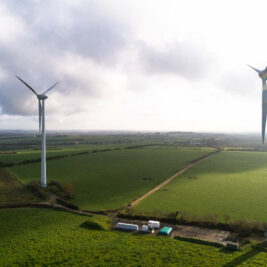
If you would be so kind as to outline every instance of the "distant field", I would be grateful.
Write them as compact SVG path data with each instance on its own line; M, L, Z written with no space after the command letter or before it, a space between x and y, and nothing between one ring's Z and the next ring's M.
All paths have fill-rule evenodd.
M111 150L116 149L127 149L132 147L135 148L135 147L140 148L148 146L148 147L153 148L157 147L164 148L170 148L170 146L145 144L110 144L106 145L105 144L101 145L84 145L80 146L64 147L56 149L47 149L46 154L48 159L51 157L66 155L73 155L82 152L90 152L98 150L99 151L109 149ZM35 160L41 158L41 150L34 149L36 150L29 149L29 150L26 149L24 150L8 151L0 152L0 164L11 164L9 163L17 164L29 160ZM202 149L197 147L191 147L192 150L197 149L197 150ZM208 150L208 148L205 149Z
M5 168L0 168L0 205L11 204L21 204L30 203L37 200L27 188L19 182L9 170Z
M7 154L1 154L0 152L0 163L12 163L16 164L27 160L31 160L40 159L41 157L41 151L39 150L20 150L22 151L17 151L12 153L8 152L4 152ZM88 147L85 146L81 148L74 148L76 147L70 148L65 148L59 149L47 150L47 157L51 157L65 155L70 155L82 152L89 151L89 152L96 148L96 146L92 146ZM108 147L104 146L98 149L104 149Z
M88 229L81 227L86 220L102 223L103 217L95 216L91 218L52 210L23 208L23 209L0 210L0 266L53 266L57 265L72 266L236 266L240 264L248 266L265 265L267 260L267 253L254 249L249 245L242 247L241 251L235 252L230 252L218 247L197 244L168 238L149 235L125 233L117 231Z
M266 221L267 217L267 152L222 152L210 158L195 166L152 195L136 206L136 214L145 211L152 212L156 210L162 210L171 212L176 211L184 211L193 214L216 214L220 216L220 220L223 220L223 216L226 214L235 219L240 218L255 219L261 221Z
M183 138L179 137L177 138L171 137L167 135L149 133L145 134L131 133L125 135L117 133L109 133L111 134L100 133L93 135L85 132L81 135L72 135L71 133L59 134L55 134L57 133L47 135L47 148L52 149L73 148L71 147L82 148L86 147L95 148L101 148L114 146L118 147L124 147L132 145L157 144L171 144L174 142L183 142ZM41 136L37 133L28 133L22 134L16 133L12 134L12 133L0 134L0 151L10 151L40 149L41 143Z
M79 156L48 161L47 162L48 181L53 179L62 182L70 182L74 184L75 192L75 196L74 203L86 209L93 210L114 209L122 207L140 195L146 192L186 165L190 161L207 153L213 151L208 148L181 148L177 149L157 148L145 148L143 149L138 149L122 150L88 154ZM39 180L40 172L40 163L30 164L12 167L11 169L20 179L26 183L32 180Z

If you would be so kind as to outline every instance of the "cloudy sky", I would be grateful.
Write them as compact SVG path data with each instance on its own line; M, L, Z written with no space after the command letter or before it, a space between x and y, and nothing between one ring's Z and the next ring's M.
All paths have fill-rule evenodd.
M256 73L249 69L245 64L250 64L261 69L267 65L266 46L266 18L267 2L255 0L216 1L212 0L155 0L26 0L22 1L2 0L0 4L0 129L37 129L37 98L13 76L18 74L40 93L60 79L60 84L49 93L46 103L47 119L47 129L54 130L133 130L239 132L259 132L261 125L261 82Z

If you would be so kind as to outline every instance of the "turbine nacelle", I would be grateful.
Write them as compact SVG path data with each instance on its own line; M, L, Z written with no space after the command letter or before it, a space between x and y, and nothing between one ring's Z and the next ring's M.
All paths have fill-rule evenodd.
M264 70L260 70L253 67L249 65L248 65L250 68L257 72L260 78L263 79L267 79L267 66Z
M267 77L267 67L259 73L259 77L263 79L266 79Z
M59 83L59 82L56 83L49 88L44 92L41 94L37 94L37 92L28 84L18 76L15 76L26 86L37 96L38 100L39 119L39 132L41 132L41 124L42 114L42 110L44 103L43 101L49 97L46 96L46 92L47 93Z
M37 94L37 98L40 100L44 100L48 98L47 96L43 94L39 94L38 96Z

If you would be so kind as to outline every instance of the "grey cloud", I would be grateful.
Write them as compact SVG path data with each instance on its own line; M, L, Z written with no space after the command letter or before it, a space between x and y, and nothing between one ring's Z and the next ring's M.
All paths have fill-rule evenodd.
M66 97L76 94L81 98L92 98L101 97L106 86L99 74L99 68L112 70L113 67L119 64L128 67L130 59L126 57L121 60L120 56L126 51L133 49L137 51L135 61L138 66L135 71L140 71L140 64L145 74L172 74L181 76L191 80L200 79L206 72L209 67L211 59L205 51L196 46L182 43L177 43L162 50L156 48L135 40L132 34L130 25L121 21L112 14L105 5L105 1L87 0L76 1L60 0L55 1L27 0L23 1L5 0L0 5L4 4L11 16L18 19L24 27L18 29L19 33L11 42L0 41L0 67L4 69L8 76L0 81L0 112L6 114L30 115L37 108L28 104L28 100L31 92L13 77L17 73L40 93L58 80L62 80L60 86L55 89ZM71 112L82 110L76 97L76 101L71 108ZM73 65L75 69L67 67Z
M76 1L55 1L50 0L46 1L27 1L26 6L23 2L13 1L12 8L15 7L16 12L22 19L28 23L29 30L34 33L36 45L42 45L43 42L50 49L74 52L91 58L100 63L114 63L114 57L126 44L126 31L130 30L124 24L119 21L102 6L98 3L102 2L92 0L86 1L77 1L78 4L74 4Z
M22 21L24 25L25 32L19 34L18 39L12 42L0 42L0 65L9 76L5 79L0 80L0 109L2 114L10 114L29 115L35 108L29 109L27 102L30 94L25 87L17 81L13 75L18 74L30 84L40 93L54 82L58 80L62 81L61 85L56 90L67 96L76 92L80 93L80 97L96 97L100 95L100 91L101 80L92 73L87 74L85 69L81 69L80 73L77 72L73 73L63 68L59 69L58 63L63 62L69 55L73 55L73 60L75 60L75 56L80 57L83 61L87 59L97 65L112 66L116 63L116 58L121 49L126 45L125 36L127 31L123 24L118 22L103 6L100 7L97 1L76 1L58 1L27 1L4 1L5 6L12 16ZM45 87L39 88L40 85Z
M163 74L172 74L181 76L188 79L193 80L200 78L206 73L212 61L211 57L203 48L202 50L198 47L194 45L182 43L177 43L171 46L164 49L159 49L153 48L143 43L139 45L140 53L140 60L143 64L144 69L148 72L152 73Z
M7 90L5 91L1 91L0 94L0 106L2 107L1 112L2 113L15 115L16 114L25 115L29 116L34 114L32 112L36 110L37 106L37 101L34 102L35 103L36 102L36 107L35 107L28 102L31 98L29 97L30 95L31 97L30 92L27 98L26 96L25 98L25 93L17 89L15 94L14 91L10 91L10 87L4 85L3 83L3 87L5 86ZM2 88L2 83L1 86Z

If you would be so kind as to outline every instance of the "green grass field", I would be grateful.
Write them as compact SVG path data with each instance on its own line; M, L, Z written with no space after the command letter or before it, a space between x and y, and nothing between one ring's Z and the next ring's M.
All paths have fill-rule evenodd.
M53 266L57 265L72 266L238 266L236 265L246 266L265 265L267 260L267 253L254 249L249 245L242 247L242 250L238 252L229 252L222 248L208 245L202 245L173 239L166 237L161 237L149 235L137 234L106 230L94 230L94 227L90 228L83 227L84 223L89 220L101 225L107 225L107 220L102 217L86 217L58 211L42 209L23 208L19 209L0 210L0 266L4 267L9 266Z
M155 186L183 167L192 160L211 151L207 148L192 149L188 148L173 149L161 148L145 148L143 149L137 149L123 150L95 153L73 157L47 161L47 172L48 180L57 180L63 183L68 182L74 183L75 196L74 203L85 209L94 210L100 210L120 208ZM40 172L40 163L30 164L12 167L11 169L23 182L27 183L32 180L39 180Z
M226 214L235 219L241 218L254 219L261 221L267 221L267 153L263 152L222 152L206 160L190 169L186 172L161 189L150 196L138 205L135 212L161 210L173 212L174 211L184 211L193 214L216 214L220 216L221 221Z

